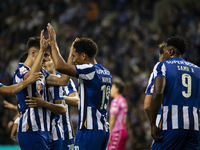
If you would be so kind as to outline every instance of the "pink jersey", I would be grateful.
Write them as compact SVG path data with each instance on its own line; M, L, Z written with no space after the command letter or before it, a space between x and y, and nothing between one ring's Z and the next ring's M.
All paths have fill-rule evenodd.
M114 114L118 115L117 116L115 124L113 128L112 132L116 132L117 131L126 129L126 123L127 111L128 109L126 99L122 96L118 96L118 97L112 100L110 110L110 116Z

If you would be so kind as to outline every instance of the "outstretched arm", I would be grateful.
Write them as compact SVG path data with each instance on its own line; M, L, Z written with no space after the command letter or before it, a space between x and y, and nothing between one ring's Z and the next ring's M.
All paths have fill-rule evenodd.
M33 97L27 96L28 97L25 97L29 99L25 100L27 106L28 105L30 107L44 107L49 110L53 112L54 113L58 114L65 115L67 110L66 111L65 101L63 100L56 100L54 105L54 103L51 103L42 99L42 97L37 93L35 93L37 97Z
M42 74L38 72L37 72L31 75L25 80L17 84L12 85L8 86L5 86L5 85L1 87L0 88L0 93L10 96L15 94L19 92L29 85L30 84L34 83L36 81L41 79L38 77L42 77Z
M48 23L47 28L49 36L50 44L51 44L52 54L53 59L56 70L60 72L60 73L67 74L67 75L76 77L76 70L74 64L73 66L73 61L72 52L71 52L73 48L73 43L70 51L70 54L68 58L68 62L67 64L61 55L59 51L59 50L56 39L56 34L54 30L54 29L50 23Z

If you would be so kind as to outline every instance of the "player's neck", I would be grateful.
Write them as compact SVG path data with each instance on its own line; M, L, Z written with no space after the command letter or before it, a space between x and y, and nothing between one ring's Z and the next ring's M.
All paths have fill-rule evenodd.
M85 64L94 64L92 65L96 64L97 64L97 63L95 59L89 59L85 61Z
M33 64L33 63L32 59L27 58L25 62L24 61L24 65L30 67L31 68Z

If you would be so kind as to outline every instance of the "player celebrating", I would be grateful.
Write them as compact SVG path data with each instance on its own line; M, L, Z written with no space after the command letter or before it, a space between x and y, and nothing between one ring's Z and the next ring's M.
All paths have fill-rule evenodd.
M68 59L68 63L66 63L60 54L56 41L56 35L54 30L52 26L48 23L47 30L48 28L49 37L52 48L52 55L55 65L56 70L62 73L79 78L79 92L80 97L79 106L79 124L75 140L75 150L81 149L94 150L98 150L105 149L108 141L109 135L109 126L106 115L107 111L107 106L110 93L111 84L112 78L110 72L99 64L97 64L95 59L95 55L98 49L96 44L90 39L84 38L76 39L72 44L70 52ZM73 63L76 64L74 67Z
M184 39L178 36L167 38L166 45L163 49L163 61L156 64L153 70L154 75L155 79L154 84L154 89L152 98L151 109L150 107L151 117L150 121L151 125L151 134L155 141L152 146L152 150L156 150L161 149L163 150L168 149L178 150L179 149L199 149L199 124L198 120L200 91L200 68L192 63L188 62L181 58L187 49L187 44ZM162 111L161 116L160 129L157 128L156 123L156 118L159 110L161 106L162 103Z
M113 101L112 99L110 110L110 117L109 121L110 125L110 130L111 134L110 139L108 143L108 150L124 150L126 138L127 137L126 126L126 121L127 111L128 109L126 100L122 95L122 94L124 90L124 83L123 83L119 81L116 81L112 83L111 93L110 94L114 99Z
M26 87L30 84L31 84L41 79L38 77L42 77L42 74L38 72L35 73L31 75L25 80L17 84L8 86L4 85L1 83L0 84L0 93L3 94L10 96L15 94L17 93Z
M43 34L45 33L42 29L40 38L36 37L30 38L27 44L28 56L26 60L15 72L13 82L14 84L22 82L23 80L27 78L32 74L36 72L42 72L43 76L40 81L38 81L30 85L26 88L18 93L17 94L17 100L19 107L21 116L20 117L18 128L18 136L19 144L22 150L33 149L39 149L44 150L48 149L48 145L51 141L49 133L50 124L48 120L50 120L50 116L47 110L48 109L53 112L66 113L66 109L62 102L58 105L54 104L46 105L46 108L42 107L30 108L26 105L25 100L27 96L31 96L35 97L37 95L46 101L47 100L46 95L45 89L46 87L46 83L52 85L67 85L69 80L68 76L63 76L60 78L56 76L51 74L47 71L43 69L41 70L43 59L44 52L49 48L48 40L45 42Z

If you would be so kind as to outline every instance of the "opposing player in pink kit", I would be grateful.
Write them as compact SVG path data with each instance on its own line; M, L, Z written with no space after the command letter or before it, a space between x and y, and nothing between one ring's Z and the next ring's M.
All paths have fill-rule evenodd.
M109 121L110 125L110 138L109 140L107 149L110 150L124 150L127 135L126 128L126 121L127 111L128 109L126 100L122 95L124 89L124 85L123 82L118 81L114 81L116 82L113 82L110 95L114 98L111 103L110 112L110 117Z

